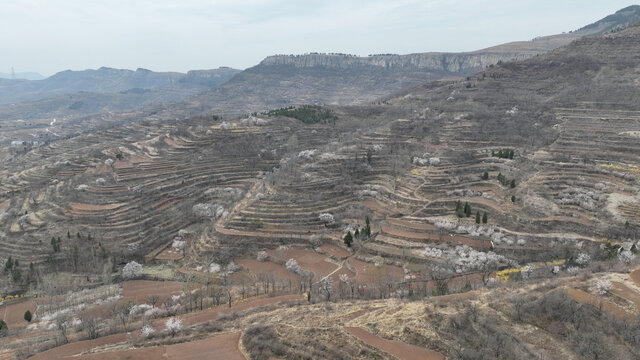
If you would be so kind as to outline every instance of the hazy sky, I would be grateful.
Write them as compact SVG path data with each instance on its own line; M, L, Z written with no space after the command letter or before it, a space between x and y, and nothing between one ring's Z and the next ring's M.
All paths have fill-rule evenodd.
M110 0L0 0L0 72L10 72L12 65L17 72L34 71L47 75L66 69L80 70L104 66L133 69L142 67L156 71L182 71L228 66L242 68L253 66L265 57L274 54L297 54L311 52L337 52L364 55L376 53L408 53L434 51L454 52L475 50L509 41L520 40L577 29L634 3L614 0L342 0Z

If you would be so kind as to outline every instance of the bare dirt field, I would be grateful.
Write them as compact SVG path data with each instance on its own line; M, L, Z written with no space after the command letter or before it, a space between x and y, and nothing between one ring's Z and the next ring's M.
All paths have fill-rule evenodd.
M640 286L640 268L633 270L630 274L631 279L633 280L636 285Z
M146 298L152 295L168 296L179 293L183 290L183 284L171 281L161 281L139 280L131 280L123 283L122 297L127 301L142 302L146 301Z
M394 281L400 281L404 279L404 273L403 269L397 266L386 264L378 268L374 264L362 261L352 258L347 260L351 268L355 269L357 281L363 283L374 283L384 278L388 278Z
M310 250L292 248L285 250L276 250L268 251L269 255L281 261L286 261L291 258L295 259L301 268L313 272L315 278L319 279L331 273L339 267L336 264L326 261L327 257Z
M185 360L206 359L216 359L245 360L245 358L239 350L238 345L241 333L235 332L215 336L202 340L165 346L125 350L101 353L83 356L84 359L100 360L135 359L144 360L167 359Z
M632 321L636 317L628 313L617 306L603 301L595 296L578 289L568 288L567 293L577 301L584 303L588 303L597 307L601 304L608 310L614 314L623 318L631 319Z
M612 293L633 303L640 310L640 294L639 294L624 284L619 282L612 282L614 287Z
M338 259L343 259L348 257L352 254L350 252L336 245L327 244L321 246L320 249L325 252L325 253Z
M395 340L390 340L379 337L359 327L345 327L345 330L349 333L367 344L390 354L402 360L443 360L446 358L443 355L435 351L408 344Z
M0 306L0 317L6 322L10 329L21 328L25 327L29 324L24 320L24 313L28 310L30 310L32 314L35 312L35 304L32 299L27 299L17 302L6 305Z
M242 268L249 272L249 275L257 279L260 274L271 276L275 279L296 281L297 282L301 280L300 276L289 271L284 266L268 261L263 262L253 259L240 259L235 261Z
M30 358L34 360L49 360L70 358L94 348L106 345L120 343L126 341L128 335L124 334L117 334L113 335L107 336L92 340L88 340L76 342L57 347L47 351L42 352Z

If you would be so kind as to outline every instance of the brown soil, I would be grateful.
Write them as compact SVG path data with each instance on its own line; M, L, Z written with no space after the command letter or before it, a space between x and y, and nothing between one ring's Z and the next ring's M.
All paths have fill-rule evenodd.
M48 360L70 358L74 356L90 350L97 347L112 344L114 344L126 341L128 335L124 334L118 334L107 336L92 340L88 340L76 342L57 347L47 351L42 352L30 358L33 360Z
M633 303L640 310L640 295L632 289L628 287L622 283L618 282L612 282L613 287L612 293Z
M402 360L443 360L446 358L443 355L435 351L401 342L402 341L384 339L358 327L345 327L345 330L349 333L367 344L390 354Z
M351 268L353 268L356 272L356 280L361 283L374 283L387 278L393 281L402 281L404 278L404 270L397 266L384 264L381 268L376 268L374 264L351 258L347 260Z
M320 279L331 273L338 268L338 266L325 260L326 256L317 253L311 250L292 248L284 251L278 250L272 250L268 252L270 257L271 256L277 259L284 262L291 258L295 259L298 263L300 267L313 273L315 279Z
M183 284L178 282L168 281L133 280L123 283L122 297L127 301L132 301L142 303L151 295L169 296L181 292L183 289Z
M177 260L183 258L182 250L174 249L173 247L169 247L167 248L166 248L157 255L156 255L155 259L158 260Z
M603 301L597 297L578 289L568 288L567 293L577 301L590 304L597 307L601 304L605 308L614 314L621 317L629 319L635 319L634 316L626 312L617 306Z
M6 322L10 329L23 328L27 326L28 322L24 320L24 313L29 309L33 315L35 311L35 304L32 299L21 300L21 301L1 306L0 309L0 317Z
M640 268L638 268L636 269L630 273L630 276L636 285L640 286Z
M125 203L121 203L102 205L95 205L76 203L71 203L69 204L72 210L77 211L102 211L116 209L125 205L127 205Z
M240 337L240 332L224 334L201 340L165 346L135 349L101 353L83 356L84 359L99 360L135 359L140 360L171 359L179 360L216 359L245 360L245 358L239 350L238 345Z
M335 257L333 258L342 259L349 257L351 254L350 252L336 245L324 245L320 247L320 249L329 255Z
M284 266L268 261L263 262L253 259L240 259L235 261L241 267L249 272L251 277L258 278L259 275L271 276L275 279L282 280L289 280L297 282L301 279L298 275L287 270Z

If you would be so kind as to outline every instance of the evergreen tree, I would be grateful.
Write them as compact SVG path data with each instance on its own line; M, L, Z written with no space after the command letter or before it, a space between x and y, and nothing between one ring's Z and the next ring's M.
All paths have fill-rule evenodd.
M355 238L359 238L360 234L359 229L356 229L354 233Z
M513 188L517 187L516 186L516 183L514 179L512 179L510 183L510 187Z
M9 271L13 266L13 261L11 256L9 256L5 264L5 271Z
M468 217L471 215L471 208L467 201L464 207L464 212L467 218Z
M509 153L509 159L513 159L514 157L514 150L510 150Z
M31 314L30 310L26 310L26 312L24 314L24 318L27 322L31 322L32 318L32 314Z
M365 221L366 227L365 225L364 233L368 238L371 235L370 220L368 216L366 216Z
M351 247L351 245L353 241L353 237L350 231L349 230L345 236L344 236L343 240L347 247Z
M515 195L513 195L511 196L511 200L514 204L516 200L516 199Z
M459 199L456 203L456 205L455 212L458 213L460 211L461 203Z
M71 236L70 232L68 229L67 236L70 240Z
M481 218L480 213L478 210L475 217L475 220L476 224L480 224Z
M489 176L488 172L485 171L483 174L482 179L484 180L488 180Z
M488 216L486 212L483 215L482 219L482 223L485 224L487 224L488 220Z

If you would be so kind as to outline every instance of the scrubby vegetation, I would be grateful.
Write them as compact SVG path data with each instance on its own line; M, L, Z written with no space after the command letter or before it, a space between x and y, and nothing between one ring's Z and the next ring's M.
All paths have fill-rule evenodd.
M295 107L293 106L269 111L265 114L270 117L281 116L294 118L306 124L323 123L335 123L338 118L332 110L320 106L312 105L304 105Z

